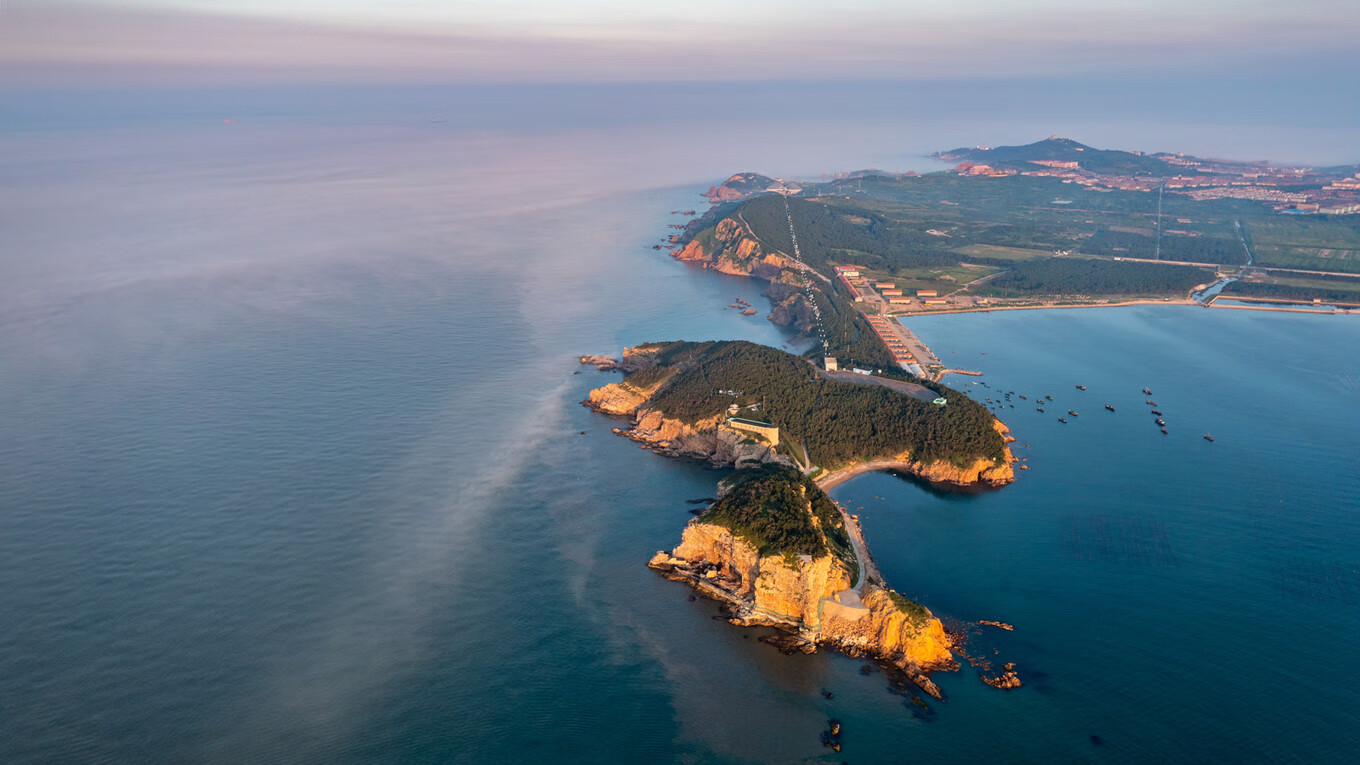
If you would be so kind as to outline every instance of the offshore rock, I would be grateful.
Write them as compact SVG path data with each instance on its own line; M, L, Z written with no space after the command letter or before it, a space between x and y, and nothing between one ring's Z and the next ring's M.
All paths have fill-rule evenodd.
M984 675L982 678L983 682L993 687L1003 689L1011 689L1021 687L1022 683L1014 670L1015 666L1014 662L1005 664L1003 673L997 677L989 678Z

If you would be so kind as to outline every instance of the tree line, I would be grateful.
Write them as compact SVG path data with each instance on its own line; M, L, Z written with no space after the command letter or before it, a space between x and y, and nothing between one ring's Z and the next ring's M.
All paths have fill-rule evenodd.
M1051 258L1016 262L1011 269L1000 274L975 291L999 297L1014 297L1042 294L1067 295L1139 295L1185 293L1197 285L1211 281L1214 275L1206 269L1190 266L1067 258Z

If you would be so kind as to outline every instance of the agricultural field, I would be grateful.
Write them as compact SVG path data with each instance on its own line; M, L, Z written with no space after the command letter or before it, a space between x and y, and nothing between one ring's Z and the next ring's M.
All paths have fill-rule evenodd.
M973 244L953 250L958 254L976 258L985 258L989 260L1017 261L1051 257L1054 253L1050 250L997 246L999 245Z
M1301 216L1276 216L1271 218L1259 217L1244 221L1254 252L1256 265L1336 272L1360 273L1360 220L1331 217L1305 218Z

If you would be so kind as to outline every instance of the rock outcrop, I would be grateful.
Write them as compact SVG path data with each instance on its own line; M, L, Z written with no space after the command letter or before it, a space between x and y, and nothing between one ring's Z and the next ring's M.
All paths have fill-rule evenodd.
M1015 663L1005 663L1002 674L992 677L982 676L983 682L993 687L1007 690L1021 687L1022 684L1015 669Z
M752 236L744 224L734 217L723 218L711 231L694 237L682 248L673 252L672 256L681 261L701 263L707 268L731 275L752 276L764 279L776 279L788 265L788 261L780 254L766 252L759 241Z
M945 462L924 463L918 462L909 462L910 472L931 482L964 486L973 485L984 485L999 486L1011 483L1015 480L1012 454L1006 449L1006 460L1000 463L990 460L980 458L970 465L961 467Z
M775 280L762 294L770 299L773 306L768 319L778 326L792 328L801 334L809 332L816 317L815 310L799 286Z
M767 446L736 432L718 427L718 417L691 424L665 417L661 410L643 407L649 396L663 383L659 382L649 388L636 388L625 382L617 382L592 390L583 405L606 414L633 417L632 425L626 429L618 429L618 434L651 447L655 453L665 456L686 457L708 461L715 466L729 467L775 462L792 465L790 460Z
M853 656L871 656L900 668L929 694L940 697L939 689L928 678L929 671L958 668L951 652L952 642L940 621L925 608L875 586L867 584L860 595L853 587L851 567L834 555L760 555L754 546L723 526L698 520L685 527L681 544L670 553L658 552L648 564L670 579L684 582L731 607L731 620L738 625L771 625L791 632L808 646L821 645L839 649Z
M617 360L607 356L590 354L580 357L580 364L587 364L596 366L600 371L620 371L627 374L649 368L657 364L656 355L658 347L654 345L642 345L633 347L625 348L621 359Z

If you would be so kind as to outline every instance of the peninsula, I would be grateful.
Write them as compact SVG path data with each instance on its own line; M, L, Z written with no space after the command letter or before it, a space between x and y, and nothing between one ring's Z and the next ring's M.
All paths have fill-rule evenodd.
M774 626L792 634L783 646L811 651L821 645L880 660L900 669L928 694L941 696L929 675L932 670L956 668L953 640L930 610L889 589L870 558L856 518L830 499L821 488L867 469L900 471L940 484L1002 486L1015 479L1007 429L980 404L938 383L912 382L896 377L839 379L800 356L745 341L649 343L625 350L621 359L585 355L580 362L624 374L623 380L592 390L583 404L602 413L627 418L627 426L613 430L664 456L695 458L738 469L719 483L717 501L686 526L680 544L670 552L658 551L649 566L726 604L734 624Z
M744 172L706 193L713 206L674 238L674 257L717 270L771 280L772 321L805 329L826 318L829 303L801 289L805 276L869 315L905 319L925 313L1160 303L1242 308L1270 301L1334 313L1360 310L1360 166L1313 168L1093 148L1067 138L1054 137L1028 145L953 150L935 155L954 167L929 174L858 171L815 183L795 183Z

